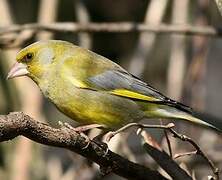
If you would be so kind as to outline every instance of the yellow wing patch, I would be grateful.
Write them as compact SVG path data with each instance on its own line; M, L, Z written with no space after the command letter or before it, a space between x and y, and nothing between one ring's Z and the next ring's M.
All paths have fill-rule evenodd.
M116 89L112 91L109 92L112 94L125 97L132 98L140 100L151 101L162 101L154 97L144 95L139 93L124 89Z

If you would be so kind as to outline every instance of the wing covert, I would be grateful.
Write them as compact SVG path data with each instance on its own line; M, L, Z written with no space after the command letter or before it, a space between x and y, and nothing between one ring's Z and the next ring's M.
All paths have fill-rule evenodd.
M135 100L152 102L160 104L166 104L172 106L173 106L184 111L191 112L191 108L168 98L159 92L154 88L150 86L136 77L132 75L123 69L119 69L121 70L108 70L98 75L89 78L87 82L87 84L95 90L103 90L112 94L119 96L130 98Z
M110 93L122 96L131 97L137 99L155 101L161 101L165 99L166 97L161 94L156 90L140 80L136 78L127 72L126 71L112 70L107 70L107 71L98 75L91 77L88 79L88 83L94 88L100 90L104 90L110 92Z

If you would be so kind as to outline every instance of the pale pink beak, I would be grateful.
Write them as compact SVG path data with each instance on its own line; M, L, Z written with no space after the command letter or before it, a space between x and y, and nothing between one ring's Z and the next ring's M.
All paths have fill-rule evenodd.
M7 79L11 79L15 77L18 77L27 75L29 72L27 69L27 66L24 64L16 62L12 67L10 71L7 76Z

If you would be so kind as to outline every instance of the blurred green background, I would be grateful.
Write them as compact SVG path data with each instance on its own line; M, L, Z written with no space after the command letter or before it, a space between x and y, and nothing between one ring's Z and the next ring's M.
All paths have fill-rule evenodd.
M59 39L66 40L90 49L118 63L135 75L139 77L165 94L190 106L197 110L214 115L222 119L222 82L221 60L222 52L222 42L220 37L192 36L165 34L159 34L143 32L118 33L104 32L79 33L51 32L38 32L30 30L26 30L18 33L0 35L0 114L6 114L11 111L23 111L40 121L46 121L57 128L59 120L69 122L76 125L58 111L53 105L43 98L36 85L29 79L24 77L13 80L6 81L7 72L15 60L16 53L26 45L41 39ZM121 22L144 23L149 25L168 24L183 24L220 27L222 23L222 18L213 0L134 0L41 0L0 0L0 28L9 27L14 24L37 23L49 24L56 22L78 22L84 24L91 22ZM112 174L104 176L100 175L98 166L78 155L62 149L40 145L22 137L0 144L0 180L78 180L105 179L123 179ZM214 132L186 123L177 123L178 131L188 135L196 141L215 163L218 167L222 168L222 139ZM116 137L111 141L110 148L114 151L133 161L162 171L143 150L140 143L141 138L137 136L133 130L131 134L125 133ZM177 159L178 163L183 165L199 179L206 179L211 172L210 168L202 158L194 156ZM191 151L192 147L187 144L171 138L174 153ZM161 130L149 131L167 151L166 140ZM151 121L148 123L155 123L160 121ZM16 46L10 47L11 43Z

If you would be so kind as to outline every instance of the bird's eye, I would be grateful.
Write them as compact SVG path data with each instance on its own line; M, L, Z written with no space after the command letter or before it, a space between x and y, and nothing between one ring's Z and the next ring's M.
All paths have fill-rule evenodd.
M31 60L32 60L33 56L33 53L27 53L27 55L25 57L25 61L28 62Z

